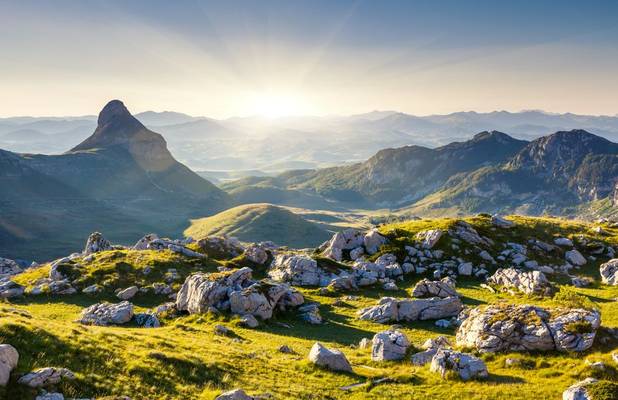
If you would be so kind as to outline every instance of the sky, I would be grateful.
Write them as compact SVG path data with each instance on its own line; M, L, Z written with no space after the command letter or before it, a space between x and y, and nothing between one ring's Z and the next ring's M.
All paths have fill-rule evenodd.
M376 110L396 110L418 115L441 114L459 111L529 110L618 115L618 1L526 1L370 0L289 1L172 1L58 0L52 1L0 0L0 116L54 116L96 114L109 99L122 99L132 112L171 110L220 118L259 114L268 116L352 114Z

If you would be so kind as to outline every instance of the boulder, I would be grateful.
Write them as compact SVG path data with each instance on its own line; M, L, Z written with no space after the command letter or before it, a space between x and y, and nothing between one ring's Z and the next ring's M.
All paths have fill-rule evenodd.
M100 286L101 285L95 284L88 286L82 290L82 293L89 294L95 294L99 293L104 289Z
M269 257L267 251L260 246L255 244L253 244L248 246L245 250L244 255L246 259L255 264L262 265L266 263Z
M161 326L160 322L158 318L155 314L151 313L138 313L133 316L138 326L146 328L157 328Z
M573 265L577 266L581 266L586 264L588 262L578 250L573 249L573 250L568 251L565 253L565 257L566 261Z
M363 242L366 252L371 255L375 254L381 246L387 243L387 239L379 233L377 229L372 229L366 233L363 239Z
M515 223L504 218L496 214L491 217L491 221L492 225L493 225L500 228L504 228L506 229L511 228L515 226Z
M308 256L293 254L278 254L272 262L268 272L268 276L275 281L284 282L288 282L293 285L302 286L319 286L324 279L325 273L318 265L316 261Z
M229 295L229 299L231 312L240 315L244 315L249 314L264 320L271 318L275 309L283 297L287 295L289 296L302 295L295 290L284 284L277 284L264 282L260 282L241 290L232 291Z
M457 292L456 292L453 279L449 278L444 278L439 281L431 281L427 279L423 279L416 284L412 291L412 296L418 298L433 297L437 297L444 298L454 296L458 296Z
M345 229L345 230L335 233L328 243L322 254L323 256L337 261L341 261L343 256L343 250L351 250L363 245L363 234L359 231L355 229Z
M18 383L33 388L40 388L58 384L64 379L72 380L75 379L74 373L68 369L62 368L46 367L28 373L19 378Z
M562 400L595 400L588 394L587 388L597 383L597 379L593 378L587 378L582 381L576 383L571 386L564 391L562 395Z
M449 235L456 238L473 245L479 245L490 246L492 245L492 241L485 237L481 237L475 229L468 223L464 221L457 221L453 227L449 231Z
M473 271L473 264L470 262L463 262L465 263L460 263L458 266L458 275L465 276L471 276Z
M149 249L149 244L153 241L159 239L158 235L154 233L151 233L146 235L140 239L138 241L132 248L134 250L145 250Z
M318 366L327 368L333 371L352 372L352 368L349 362L343 353L339 350L326 348L317 341L312 347L309 354L309 361Z
M493 284L507 288L512 288L529 295L550 295L552 291L552 285L543 273L539 271L523 271L513 268L500 268L487 280L489 284Z
M603 283L606 284L615 286L618 285L618 259L612 259L607 262L600 265L600 273Z
M19 355L16 349L12 345L8 344L0 344L0 386L6 386L9 380L11 371L17 366L19 359Z
M258 320L251 314L247 314L240 317L240 324L246 327L251 328L256 328L260 325L259 324Z
M596 332L600 325L600 316L598 312L581 309L555 309L547 310L536 306L526 305L492 305L492 306L474 308L458 329L456 339L458 345L469 348L474 348L481 352L516 351L547 351L551 350L568 351L584 351L592 346Z
M0 283L0 298L6 299L18 297L23 295L26 288L10 280L5 281Z
M422 247L426 249L430 249L434 247L442 236L444 232L439 229L430 230L422 231L416 234L415 239L420 242Z
M64 396L62 393L54 392L48 392L36 396L34 400L65 400Z
M381 298L377 305L359 310L358 315L360 319L373 321L379 323L386 323L390 322L438 319L457 316L462 309L463 305L458 297L453 296L445 298L409 299L399 299L388 297Z
M247 395L244 390L240 389L236 389L223 393L215 398L215 400L252 400L255 398L254 397Z
M110 242L104 238L102 234L98 232L94 232L88 237L83 253L85 256L90 254L108 250L112 250L113 248Z
M0 257L0 278L5 278L22 272L23 271L19 264L13 260L5 258Z
M410 344L406 336L401 332L397 330L387 330L375 334L372 340L372 361L385 361L400 360L405 358L406 352Z
M558 238L554 239L554 244L565 247L573 247L573 243L570 239L562 237L563 238Z
M133 317L134 313L132 304L127 301L122 301L124 302L114 304L105 302L95 304L83 310L80 318L78 322L88 325L94 325L105 326L113 324L119 325L129 322Z
M132 286L122 290L116 294L117 297L122 300L128 300L132 298L138 293L139 289L137 286Z
M480 359L469 354L454 351L446 349L439 349L433 357L431 361L430 371L440 373L442 377L445 377L448 371L453 371L464 381L477 378L484 378L488 376L487 368L484 362Z
M199 273L193 274L187 278L178 293L176 300L176 306L179 311L187 311L192 314L199 313L206 313L210 307L214 306L219 309L225 309L224 303L228 301L228 296L231 292L244 289L254 283L251 281L252 271L248 266L237 270L217 273Z

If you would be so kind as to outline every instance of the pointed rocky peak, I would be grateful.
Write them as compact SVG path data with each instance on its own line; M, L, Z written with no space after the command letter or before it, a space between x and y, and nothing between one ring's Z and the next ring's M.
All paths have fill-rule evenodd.
M502 143L514 142L518 140L514 138L505 133L493 130L494 131L484 131L477 134L473 136L472 141L476 142L488 140L496 141Z
M99 114L98 119L98 128L106 125L112 123L117 120L123 120L127 121L134 117L130 113L123 103L119 100L112 100L106 104Z

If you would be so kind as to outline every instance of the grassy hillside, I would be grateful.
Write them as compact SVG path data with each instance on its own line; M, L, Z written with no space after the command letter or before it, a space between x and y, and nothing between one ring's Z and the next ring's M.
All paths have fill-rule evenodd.
M280 245L286 245L292 247L309 247L316 246L328 239L332 233L322 227L284 208L268 204L250 204L232 208L210 217L193 220L190 227L185 230L184 234L197 239L212 235L225 235L234 236L243 241L272 241Z
M396 362L372 362L370 349L358 349L357 343L388 326L357 319L355 314L358 309L374 304L382 296L408 297L411 289L423 276L412 275L398 283L399 291L391 292L370 288L351 293L355 297L324 295L317 289L300 288L308 302L318 302L326 324L317 326L301 321L294 312L280 314L255 329L242 328L234 316L206 314L164 319L162 328L146 329L132 326L114 327L83 326L74 322L82 308L101 300L113 300L109 291L96 296L32 296L16 301L0 304L0 342L12 344L20 351L19 364L4 394L6 399L34 399L34 392L15 383L17 376L35 368L48 366L67 367L76 373L76 380L63 383L57 388L67 397L98 397L127 395L134 399L212 399L221 392L242 387L251 395L271 394L275 399L405 399L416 398L439 399L529 399L532 392L535 398L557 399L568 386L588 376L615 381L618 372L611 358L617 342L605 341L601 331L593 348L582 354L556 353L508 353L479 355L487 364L490 375L486 380L464 382L454 378L444 379L429 370L429 366L415 367L407 360ZM478 280L459 278L456 286L464 304L471 306L504 302L570 307L575 300L600 309L604 328L618 328L618 288L600 284L598 270L600 259L585 266L579 273L595 278L595 283L587 288L575 288L558 283L560 296L541 298L483 290ZM171 265L183 276L193 271L216 271L218 260L191 263L169 252L108 251L98 254L90 264L85 264L84 285L98 281L126 284L133 279L144 279L141 272L146 265L153 268L147 279L157 281ZM603 225L607 234L597 235L587 223L545 218L508 217L518 223L515 228L507 230L492 228L487 217L466 218L480 233L498 241L512 240L521 243L531 237L549 241L556 236L574 237L580 235L618 246L618 229ZM343 374L316 368L307 361L307 355L315 340L345 352L353 367L353 373ZM379 228L392 240L391 251L411 240L418 231L430 228L446 229L456 222L453 218L392 223ZM441 335L454 339L455 328L438 328L430 321L401 323L401 328L417 351L425 340ZM132 301L140 312L166 301L166 297L140 293ZM229 337L214 335L215 324L223 324L235 332ZM37 277L35 270L17 280L24 284ZM605 362L605 370L592 369L586 362ZM289 345L297 354L278 352L280 345ZM437 246L453 254L448 242L441 241ZM507 366L509 357L523 360L516 366ZM355 383L362 384L348 392L340 388ZM387 377L390 381L373 385L372 380ZM49 271L44 266L39 274Z

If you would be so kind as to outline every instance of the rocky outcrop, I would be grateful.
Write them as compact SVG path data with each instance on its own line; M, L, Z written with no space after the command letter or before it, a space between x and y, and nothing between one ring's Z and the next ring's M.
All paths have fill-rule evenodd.
M418 232L414 238L419 242L421 247L427 249L432 249L438 242L442 236L444 232L438 228L433 230L429 230Z
M199 273L189 276L185 281L177 295L176 306L179 311L187 311L192 314L197 313L206 313L210 307L214 307L218 309L225 309L229 308L229 299L228 294L248 287L253 283L251 279L252 275L252 270L247 267L227 272L215 273Z
M500 286L509 289L515 289L523 293L530 295L550 295L552 291L552 285L543 273L539 271L523 271L513 268L500 268L488 279L488 283Z
M277 284L265 282L258 282L247 288L231 292L229 296L230 307L233 314L244 315L248 314L265 320L271 318L275 309L279 309L284 310L289 307L295 307L303 304L304 299L301 293L284 284Z
M352 367L344 354L340 350L326 348L317 341L312 347L309 354L309 361L318 366L327 368L333 371L352 372Z
M17 351L14 347L9 344L0 344L0 386L6 386L9 380L11 371L16 367L19 359L19 355Z
M440 373L442 377L446 376L447 372L451 371L457 374L464 381L477 378L484 378L488 376L487 368L484 362L478 358L468 354L446 349L439 349L433 357L431 362L430 371Z
M564 391L562 395L562 400L594 400L588 392L587 388L597 383L599 381L594 378L587 378L582 381L576 383L571 386Z
M364 254L374 255L381 246L387 242L386 238L381 235L376 229L371 230L365 233L355 229L345 229L345 230L335 233L330 240L321 246L323 256L330 258L336 261L342 261L344 258L344 252L348 251L350 260L355 260Z
M78 322L88 325L97 325L101 326L125 324L133 318L134 313L132 304L127 301L122 301L124 302L114 304L105 302L95 304L83 310L80 318Z
M252 244L247 246L244 253L245 258L252 263L261 265L265 264L268 260L269 256L268 252L263 247L256 244Z
M23 295L26 288L10 280L5 280L7 281L0 282L0 298L8 299L18 297Z
M228 259L236 257L242 254L245 250L239 240L233 237L221 236L209 236L198 241L197 245L201 252L212 258L219 259L227 258Z
M473 245L490 246L492 245L492 241L489 239L478 234L478 232L468 223L464 221L457 221L453 227L449 231L449 235L463 241Z
M397 330L387 330L375 334L372 340L372 361L388 361L399 360L404 359L410 343L406 336L401 332Z
M482 352L515 351L546 351L550 350L569 351L584 351L592 346L596 332L600 325L600 316L598 312L581 309L555 309L547 310L536 306L526 305L494 305L486 307L480 307L473 309L461 325L456 336L457 344L464 347L474 348Z
M112 245L108 240L104 238L102 234L98 232L94 232L88 237L83 253L85 256L90 254L113 249Z
M5 258L0 257L0 279L8 277L22 272L22 269L18 263L13 260Z
M358 313L359 318L365 320L369 320L380 323L385 323L403 321L409 321L438 319L456 316L462 309L463 305L458 297L418 299L398 299L389 297L385 297L380 299L377 305L362 309Z
M268 271L268 276L272 279L279 282L287 282L293 285L300 286L325 286L329 284L332 279L336 277L334 274L331 274L318 267L317 262L309 256L297 254L278 254L274 259Z
M494 226L505 229L511 228L515 226L515 222L506 219L496 214L491 217L491 222Z
M30 372L23 376L18 381L18 383L33 388L40 388L58 384L63 380L72 380L76 378L73 372L66 368L62 368L46 367Z
M439 281L431 281L427 279L423 279L416 284L412 291L412 296L417 298L434 297L446 298L447 297L458 296L455 287L455 282L450 276Z
M614 285L614 286L618 285L618 259L612 259L607 262L600 265L600 273L602 280L603 284Z

